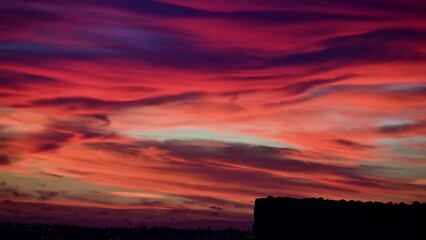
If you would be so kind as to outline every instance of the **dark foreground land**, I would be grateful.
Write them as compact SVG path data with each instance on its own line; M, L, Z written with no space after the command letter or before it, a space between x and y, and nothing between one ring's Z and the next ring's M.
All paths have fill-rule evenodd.
M174 229L166 227L148 227L144 226L133 228L100 228L69 225L25 224L9 223L0 223L0 240L105 240L201 240L248 240L252 239L259 240L359 240L426 240L426 203L415 202L411 204L350 201L339 201L309 198L310 199L278 198L269 197L255 200L253 232L231 229L219 231L197 229Z
M313 239L320 240L324 239L331 240L343 239L348 240L395 240L426 240L426 203L422 203L416 202L412 204L399 203L397 204L391 203L348 201L340 200L340 201L317 199L312 198L308 199L280 198L270 198L256 199L254 214L255 219L253 229L254 239L259 240L286 240Z
M84 227L69 225L55 225L33 224L0 223L0 239L3 240L167 240L201 240L247 240L252 239L252 233L250 232L231 229L221 231L199 230L192 229L190 230L153 227L149 228L144 226L135 228L104 228Z

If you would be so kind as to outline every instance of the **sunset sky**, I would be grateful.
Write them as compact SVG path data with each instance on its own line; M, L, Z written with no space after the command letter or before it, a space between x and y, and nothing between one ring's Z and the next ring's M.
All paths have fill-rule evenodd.
M142 222L179 224L201 220L215 221L238 227L239 222L252 222L254 198L267 196L312 197L369 201L399 202L426 201L426 1L422 0L338 0L226 0L204 1L195 0L89 1L0 1L0 220L33 221L105 225L130 225Z

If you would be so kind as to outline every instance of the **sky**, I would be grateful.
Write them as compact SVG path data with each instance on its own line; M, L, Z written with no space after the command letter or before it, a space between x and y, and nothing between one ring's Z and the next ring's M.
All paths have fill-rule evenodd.
M322 0L233 0L200 1L196 0L92 1L0 1L0 220L128 226L141 223L196 227L204 223L222 227L248 227L253 219L254 198L270 196L311 197L368 201L399 202L426 201L426 2L422 0L357 0L352 1Z

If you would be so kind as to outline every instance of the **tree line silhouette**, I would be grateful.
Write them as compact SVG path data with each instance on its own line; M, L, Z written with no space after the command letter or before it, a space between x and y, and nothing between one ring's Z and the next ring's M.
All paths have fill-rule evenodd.
M414 202L412 204L351 201L339 200L325 200L321 198L308 198L304 199L267 197L255 200L253 231L243 231L231 228L219 231L215 231L208 229L175 229L167 227L148 227L144 225L132 228L125 228L109 227L103 228L68 225L27 224L6 222L0 224L0 240L41 240L45 239L68 240L108 240L112 239L119 240L191 240L196 239L213 240L248 240L252 239L259 240L332 240L343 239L352 240L387 239L422 240L426 239L426 203Z
M72 225L59 225L37 224L28 224L7 222L5 223L0 223L0 239L3 240L113 240L201 240L248 240L252 239L252 231L243 231L230 228L225 230L217 231L206 229L175 229L167 227L152 227L142 226L131 228L126 228L108 227L104 228L94 227L87 227Z

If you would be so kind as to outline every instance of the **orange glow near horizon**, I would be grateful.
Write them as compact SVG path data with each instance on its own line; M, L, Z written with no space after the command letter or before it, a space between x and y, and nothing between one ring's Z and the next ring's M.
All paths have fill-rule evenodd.
M267 196L314 197L369 201L426 201L426 25L426 2L393 0L378 4L361 1L344 2L328 0L314 7L309 1L217 1L213 4L205 1L143 1L75 1L69 2L43 1L37 2L15 1L2 4L0 12L4 17L0 33L0 220L15 219L26 221L48 218L60 222L81 220L99 225L102 216L116 222L126 219L135 224L144 221L153 223L205 220L251 222L254 198Z

